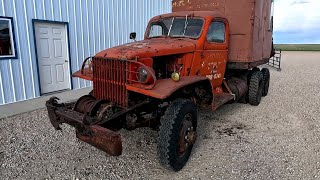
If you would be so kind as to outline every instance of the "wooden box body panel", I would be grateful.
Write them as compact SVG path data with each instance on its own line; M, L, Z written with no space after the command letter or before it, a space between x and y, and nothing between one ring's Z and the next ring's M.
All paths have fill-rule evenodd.
M272 0L173 0L173 12L182 11L215 11L223 13L229 22L230 28L230 39L228 59L229 62L249 63L256 62L269 58L270 58L272 43L272 32L270 24L271 22L271 10Z

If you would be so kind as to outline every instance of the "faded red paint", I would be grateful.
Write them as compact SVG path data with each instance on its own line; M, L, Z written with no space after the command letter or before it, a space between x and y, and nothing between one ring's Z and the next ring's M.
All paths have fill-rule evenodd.
M99 149L108 153L109 155L114 156L120 156L122 153L122 142L120 134L116 132L110 130L97 125L92 125L94 126L90 126L91 132L91 136L83 135L82 134L77 132L76 135L77 138Z
M164 99L167 98L173 93L177 90L188 85L196 82L208 80L206 77L198 76L188 76L180 78L180 81L176 82L172 81L172 79L164 79L158 80L154 87L155 88L149 89L151 90L139 88L138 87L134 85L136 84L126 86L128 90L139 93L143 94L147 94L148 96L160 99Z
M71 77L76 77L91 81L93 80L93 73L91 69L89 68L85 68L82 70L77 71L71 75L73 76Z
M158 56L162 56L176 54L181 54L190 52L194 52L195 46L196 41L176 38L175 39L167 38L159 38L155 39L147 39L142 41L134 42L115 47L102 51L96 55L96 57L105 58L119 59L132 60L138 58L138 59L143 58L148 58Z
M53 126L58 130L60 124L66 123L76 128L78 138L112 155L120 155L122 151L122 143L120 134L111 130L108 123L114 120L118 120L122 128L128 126L125 121L131 113L139 113L142 109L155 108L155 103L170 101L181 93L192 96L187 97L197 102L198 91L193 83L199 82L199 87L206 84L201 90L205 90L205 100L212 100L204 103L206 107L211 104L212 110L216 110L220 106L236 98L226 82L233 74L225 76L227 69L246 70L268 62L271 52L272 32L267 29L271 1L253 0L173 0L173 13L157 16L151 19L148 25L144 40L126 44L101 51L94 57L85 60L80 71L76 72L73 76L93 81L93 96L89 95L79 99L74 107L70 104L57 104L57 98L53 97L46 104L50 120ZM177 37L163 37L149 38L148 30L153 22L171 17L203 19L204 23L199 38ZM211 43L207 41L207 34L212 21L219 21L225 23L225 42L219 43ZM228 83L234 85L239 94L245 94L247 90L247 81L234 79ZM134 124L129 127L140 127L144 124L151 128L151 121L145 121ZM181 76L178 82L172 80L168 75L173 72L177 73ZM146 82L139 82L139 70L146 74ZM196 134L191 134L186 136L192 142ZM165 74L160 70L162 61L165 66ZM189 93L190 86L194 90ZM208 94L208 90L212 90L212 94ZM160 112L156 108L154 112Z
M229 62L243 63L260 61L264 59L269 59L272 45L272 29L269 29L271 13L271 0L173 0L172 7L173 5L173 12L185 13L195 11L209 11L222 14L214 17L222 17L228 20L230 27L230 43L228 57Z
M69 107L73 105L72 103L58 104L57 100L60 99L53 97L45 103L48 111L49 118L51 123L56 130L61 130L60 125L64 123L68 124L72 126L76 129L77 138L98 148L104 151L113 156L117 156L121 155L122 151L122 142L121 135L118 133L103 127L97 125L93 125L89 126L84 124L84 120L89 121L93 118L91 118L85 114L80 113L70 109Z
M222 83L227 66L230 68L241 68L246 69L254 67L264 63L269 59L271 49L271 34L266 28L267 20L261 28L261 32L257 32L256 23L255 19L263 17L265 20L270 13L270 3L264 3L260 0L255 0L256 3L246 0L241 0L236 2L228 0L202 0L198 1L190 0L173 0L173 13L165 14L151 18L147 29L150 29L151 23L164 18L175 17L185 17L186 15L197 18L204 19L204 24L200 38L173 38L169 37L157 38L148 38L149 31L145 31L145 40L130 43L105 50L97 54L96 57L129 60L136 60L152 68L153 57L157 57L178 54L180 55L177 64L183 64L184 66L180 73L181 76L200 76L208 78L212 85L214 94L219 94L223 93ZM223 21L226 26L226 39L224 43L207 43L206 36L210 25L213 20ZM143 91L143 85L129 85L126 87L133 91L147 94L150 91ZM84 69L83 74L75 73L74 76L92 80L92 75ZM172 92L172 89L164 89L160 92L164 94L157 97L167 97L168 92ZM250 5L240 11L237 10L240 4L249 4ZM174 82L168 81L167 85L175 89ZM168 85L169 82L174 85ZM255 49L259 49L258 53ZM259 51L263 49L263 53ZM161 83L160 79L157 83ZM262 40L260 36L264 37ZM136 89L142 89L141 91Z

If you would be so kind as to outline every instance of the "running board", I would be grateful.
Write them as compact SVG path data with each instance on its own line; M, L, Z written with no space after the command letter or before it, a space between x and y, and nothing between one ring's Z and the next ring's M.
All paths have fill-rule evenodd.
M234 95L233 95L229 93L222 93L217 95L216 96L215 94L214 99L211 106L213 111L217 109L224 104L232 100L234 100Z

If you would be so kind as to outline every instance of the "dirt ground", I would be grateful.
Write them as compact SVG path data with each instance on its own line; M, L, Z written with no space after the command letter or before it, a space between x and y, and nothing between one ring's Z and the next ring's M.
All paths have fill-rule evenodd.
M40 110L0 120L0 179L256 179L320 179L320 67L320 52L284 52L282 69L281 73L271 68L271 81L269 95L263 99L260 105L256 107L246 104L228 104L214 112L199 110L198 140L195 145L190 159L184 169L177 173L169 171L161 167L156 156L157 133L147 128L131 131L122 130L124 150L121 157L111 157L100 151L76 139L72 128L63 125L63 131L56 132L50 125L45 109Z

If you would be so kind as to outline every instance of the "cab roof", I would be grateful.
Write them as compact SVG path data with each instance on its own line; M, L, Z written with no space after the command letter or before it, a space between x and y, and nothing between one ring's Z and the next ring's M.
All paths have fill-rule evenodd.
M157 16L154 17L150 20L152 21L164 18L173 17L171 16L180 17L185 17L188 13L188 15L192 15L193 17L197 17L206 18L208 16L224 18L226 18L227 17L223 14L219 12L213 11L178 11L180 12L176 12L164 14Z

